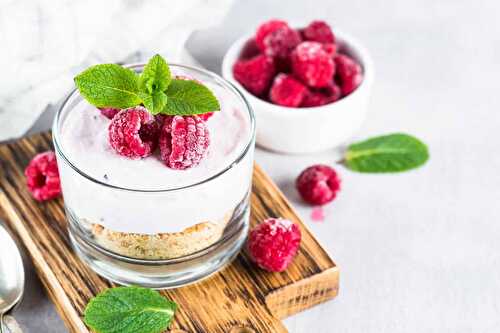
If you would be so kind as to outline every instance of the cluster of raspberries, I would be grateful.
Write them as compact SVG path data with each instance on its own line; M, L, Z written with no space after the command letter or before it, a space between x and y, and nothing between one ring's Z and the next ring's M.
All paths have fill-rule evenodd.
M360 84L363 78L362 68L354 59L343 53L337 46L334 35L329 25L323 21L313 21L305 28L296 30L290 27L286 22L279 20L271 20L262 24L257 30L255 36L246 43L241 52L238 60L233 67L234 78L252 94L275 104L290 107L314 107L334 102L354 91Z
M210 142L206 122L212 113L188 116L169 116L161 115L153 116L143 107L140 106L122 110L102 108L101 113L112 120L109 125L109 142L112 148L120 155L133 159L139 159L152 155L158 146L160 157L167 167L180 170L189 168L198 165L205 155Z

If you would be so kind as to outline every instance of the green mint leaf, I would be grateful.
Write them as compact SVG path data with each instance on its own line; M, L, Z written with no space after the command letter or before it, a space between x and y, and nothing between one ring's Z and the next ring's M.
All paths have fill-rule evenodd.
M139 95L142 99L145 107L149 110L149 112L155 115L161 112L164 108L167 103L168 99L166 94L164 92L160 91L156 91L151 94L151 95L147 93L139 93Z
M159 333L165 331L171 322L177 307L176 303L167 300L154 290L138 287L119 287L108 289L101 293L91 300L87 306L84 313L84 322L93 330L98 333Z
M428 147L418 139L409 135L397 133L373 138L357 143L352 144L348 148L344 158L343 163L346 167L354 171L369 173L377 173L400 172L415 168L421 166L429 159Z
M188 115L201 114L220 110L220 106L218 101L212 91L202 84L192 80L173 79L168 87L166 94L168 97L168 101L166 106L161 113L172 115Z
M165 91L169 85L171 81L171 75L169 67L167 63L161 56L157 54L151 58L147 64L144 68L140 76L140 81L141 89L151 94L156 91Z
M103 64L90 67L74 78L75 83L81 94L89 103L99 107L103 107L126 108L136 106L141 103L141 99L138 95L139 89L139 82L138 77L134 71L115 64Z

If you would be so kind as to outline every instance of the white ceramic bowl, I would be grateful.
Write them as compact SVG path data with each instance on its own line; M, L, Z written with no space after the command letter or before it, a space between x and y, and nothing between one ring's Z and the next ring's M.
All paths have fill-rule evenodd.
M360 63L363 69L363 80L359 87L349 95L333 103L322 106L306 108L290 108L272 104L256 97L250 93L234 79L232 71L233 66L236 61L245 42L252 37L253 33L248 34L235 41L224 56L222 67L223 77L235 84L244 94L254 109L257 121L257 144L263 147L274 151L286 153L308 153L321 151L341 145L354 135L361 126L364 119L374 77L374 68L372 60L367 50L354 38L334 28L334 33L336 37L337 44L341 49Z

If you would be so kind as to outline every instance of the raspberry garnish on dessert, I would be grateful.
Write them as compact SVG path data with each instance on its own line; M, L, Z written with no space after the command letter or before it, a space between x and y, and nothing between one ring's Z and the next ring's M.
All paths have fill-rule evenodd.
M301 103L307 93L307 87L290 75L284 74L279 74L274 80L273 84L270 91L270 100L276 104L291 107L298 107Z
M120 155L132 159L141 159L153 155L156 147L161 143L160 157L168 167L177 170L189 168L198 165L204 156L209 144L208 131L205 123L220 107L219 102L211 91L199 81L182 75L172 77L168 64L161 56L155 55L144 68L140 76L131 70L115 64L109 64L93 66L76 77L75 82L82 96L99 109L102 115L111 119L108 130L108 141L113 150Z
M311 87L316 87L318 88L327 86L332 79L335 69L335 65L333 60L329 54L324 50L322 44L315 42L301 42L294 51L291 56L293 73L306 84Z
M335 44L335 37L330 27L326 22L317 20L310 23L307 27L302 30L303 35L305 40L318 42L321 43L328 43Z
M340 189L340 178L334 169L325 165L314 165L304 170L299 176L296 181L296 187L302 198L307 202L314 205L323 205L333 200Z
M180 170L189 168L198 165L205 154L209 145L209 133L205 123L199 116L167 116L164 121L159 140L160 152L161 158L168 167Z
M136 107L121 111L114 116L109 126L109 142L112 148L119 154L126 157L134 159L147 157L152 154L157 144L159 129L155 117L142 107Z
M39 201L46 201L57 197L61 194L61 190L59 174L55 153L51 151L38 154L31 160L25 171L26 182L29 190L35 199Z
M105 107L103 108L99 108L99 111L100 109L102 115L103 115L109 119L112 119L117 113L121 111L120 109L116 108L111 108Z
M273 59L265 55L260 55L248 60L240 60L235 63L233 69L233 73L236 80L252 93L258 96L264 94L269 87L272 80L275 74L275 68Z
M252 259L259 267L272 272L280 272L285 270L292 261L296 254L299 248L301 239L301 233L299 227L291 221L280 218L269 218L254 228L250 233L248 243L248 247L249 253Z

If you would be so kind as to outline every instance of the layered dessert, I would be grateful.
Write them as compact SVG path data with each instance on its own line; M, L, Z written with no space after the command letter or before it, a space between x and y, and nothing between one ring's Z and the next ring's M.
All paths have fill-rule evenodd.
M86 82L76 82L80 92L70 98L71 110L60 116L55 142L61 153L58 157L63 193L70 224L98 246L122 256L143 259L165 259L182 257L204 249L220 240L231 223L247 212L253 162L253 126L250 114L240 106L239 96L213 81L209 82L184 67L170 66L171 81L156 82L159 71L157 66L151 80L138 80L139 89L151 96L151 100L141 92L135 106L119 108L88 96ZM162 102L156 91L165 92L166 103Z

